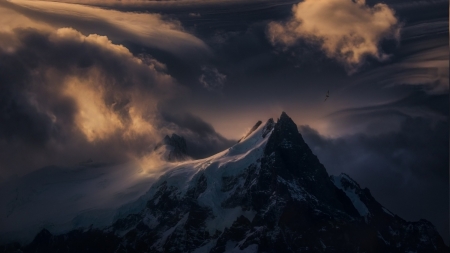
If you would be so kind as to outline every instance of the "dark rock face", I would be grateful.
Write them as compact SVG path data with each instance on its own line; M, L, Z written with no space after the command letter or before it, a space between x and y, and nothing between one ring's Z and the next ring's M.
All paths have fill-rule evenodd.
M284 180L296 179L298 184L307 189L309 193L314 195L321 202L342 209L341 203L336 199L334 187L329 178L325 168L319 161L306 144L297 129L297 125L283 112L280 118L275 126L266 146L265 153L266 161L262 169L266 171L266 173L271 175L272 179L277 179L278 176Z
M0 252L203 252L221 253L242 250L246 252L400 252L432 253L450 251L429 221L408 222L391 213L375 200L368 189L361 189L359 185L347 175L329 176L323 166L304 141L295 124L284 112L276 124L272 119L264 125L260 133L262 138L268 138L262 156L257 158L239 174L220 177L218 181L213 181L201 170L194 176L186 190L169 184L165 181L153 186L155 193L147 202L146 207L139 212L118 220L109 228L102 230L78 230L62 235L52 235L44 229L32 243L23 247L16 244L7 245L0 248ZM213 208L220 208L226 212L239 210L248 215L239 215L224 229L211 227L210 221L216 219ZM198 200L210 190L209 186L220 183L217 194L227 196L220 204L220 207L205 204Z
M166 135L162 142L157 145L154 149L155 151L164 147L166 148L168 152L166 155L165 160L169 161L170 162L182 161L188 159L189 157L187 154L187 147L186 142L184 138L175 134L171 134L173 135L171 136Z

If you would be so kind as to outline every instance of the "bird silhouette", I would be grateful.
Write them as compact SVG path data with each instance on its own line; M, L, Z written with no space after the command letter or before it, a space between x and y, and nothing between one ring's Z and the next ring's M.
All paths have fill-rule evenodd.
M324 102L328 99L329 95L329 91L328 89L325 100L324 101Z

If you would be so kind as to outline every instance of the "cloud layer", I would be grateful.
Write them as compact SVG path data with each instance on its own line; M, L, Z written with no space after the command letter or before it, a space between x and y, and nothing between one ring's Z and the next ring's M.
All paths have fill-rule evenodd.
M185 56L195 54L207 55L210 54L208 46L201 40L185 31L178 21L165 19L161 14L151 13L124 12L77 4L42 1L16 0L10 0L7 5L11 8L18 12L26 14L36 20L41 20L52 24L56 26L70 26L84 33L96 33L100 26L103 35L107 35L111 40L132 41L150 47L155 48L173 53L178 56ZM95 32L91 25L95 23Z
M2 89L0 103L0 134L3 153L1 158L3 166L8 167L8 162L17 162L14 166L21 167L45 165L33 159L33 154L45 163L82 158L90 155L97 158L106 157L121 159L143 148L146 142L151 142L158 138L154 121L157 102L171 96L171 90L177 90L173 79L163 71L164 66L154 59L145 62L141 59L134 57L125 47L111 43L106 36L93 35L85 36L72 28L63 28L52 31L44 31L28 28L17 28L8 33L1 33L0 37L14 38L15 44L0 46L0 80ZM12 158L24 153L30 156L27 165ZM114 144L110 151L101 151L100 146ZM40 151L35 152L38 147L42 147ZM52 152L55 159L49 157Z
M417 87L423 87L428 93L439 94L448 94L449 86L449 49L448 32L449 26L448 21L437 19L419 23L409 26L405 26L402 32L402 48L397 51L397 61L392 64L366 72L360 78L360 83L370 83L375 81L380 85L387 87L413 85ZM420 36L421 40L417 40Z
M287 22L270 22L268 28L268 35L272 44L287 47L293 47L300 39L319 44L327 57L336 59L340 62L344 64L349 72L354 72L363 62L366 56L371 56L381 61L389 57L382 52L379 45L382 40L386 38L399 38L399 23L392 10L386 4L378 3L371 7L365 4L365 0L305 0L292 7L293 16Z
M428 219L437 227L443 238L448 238L449 191L448 187L449 169L449 123L448 119L449 109L448 94L430 94L425 90L411 89L409 96L390 102L372 106L356 107L338 111L327 116L330 120L328 124L331 129L343 129L347 132L336 137L329 137L308 126L300 126L299 129L306 142L331 174L347 173L357 180L363 187L368 187L377 199L384 205L398 215L408 220Z
M383 205L406 220L415 221L425 218L431 221L437 228L444 239L449 237L449 208L448 203L449 195L448 181L449 173L448 169L449 137L448 132L449 126L448 121L441 121L436 123L424 118L406 117L401 123L398 130L371 136L363 133L335 138L327 138L308 126L301 126L300 130L306 142L331 174L337 175L343 172L352 176L364 187L368 187L374 196ZM366 118L371 118L368 114Z
M168 129L173 129L176 133L185 137L187 143L188 155L196 159L213 155L235 144L237 140L229 140L218 134L211 124L204 121L200 118L190 113L167 108L160 108L162 117L166 123L165 128Z
M0 38L9 38L0 44L0 151L0 175L8 177L12 173L22 173L51 164L73 164L90 159L97 161L117 162L142 157L151 152L153 147L165 134L176 133L183 135L189 140L195 138L199 129L191 129L182 124L176 124L169 127L170 121L163 117L157 105L186 93L167 72L165 65L148 55L134 56L126 47L112 43L107 37L95 34L85 35L71 28L43 29L17 27L9 31L5 30L0 32ZM204 141L215 147L215 137L227 145L227 140L220 136L211 128L208 133L211 138ZM205 124L200 118L196 121ZM204 154L197 151L199 157ZM25 153L28 159L22 159Z

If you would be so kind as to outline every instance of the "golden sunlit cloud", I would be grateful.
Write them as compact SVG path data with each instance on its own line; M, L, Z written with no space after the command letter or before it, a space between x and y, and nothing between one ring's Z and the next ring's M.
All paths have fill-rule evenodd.
M21 74L17 75L13 73L7 82L3 83L7 97L21 95L11 113L15 113L24 118L29 117L28 122L31 139L26 141L33 142L40 147L30 162L18 165L29 167L31 163L34 168L50 163L58 164L75 163L88 159L99 161L119 161L144 159L147 169L154 168L150 164L158 163L158 157L149 156L154 146L168 132L161 123L162 119L157 107L158 103L177 96L182 90L173 78L167 74L166 66L149 55L134 56L125 46L113 43L108 37L95 34L85 35L72 28L33 27L28 19L22 18L13 28L0 31L0 52L3 66L15 66ZM6 8L6 13L15 13ZM9 38L7 42L2 37ZM15 107L19 112L14 112Z
M365 4L365 0L305 0L293 6L293 16L286 22L271 22L268 27L268 35L272 44L277 44L287 47L294 46L297 41L301 39L314 43L320 44L322 49L329 58L334 58L346 65L350 73L355 71L363 62L365 57L369 55L381 61L387 59L388 55L384 54L379 47L380 41L386 38L394 38L399 39L400 30L399 23L392 10L385 4L379 3L371 7Z
M125 139L129 139L136 138L143 135L155 136L156 132L149 120L153 120L148 116L149 112L155 115L156 105L150 94L145 94L143 99L142 91L138 89L128 89L120 93L118 100L125 98L129 100L127 106L118 111L114 110L115 102L108 104L105 103L108 86L107 82L109 82L97 68L89 68L84 75L83 79L77 76L69 76L65 78L63 92L65 96L70 97L75 101L78 107L76 118L76 124L90 142L107 139L112 135L120 135ZM71 28L60 28L50 35L49 40L57 44L67 40L78 43L87 43L93 46L98 46L112 54L119 55L123 60L141 67L146 68L148 72L154 72L155 77L159 77L159 81L154 85L163 84L170 87L171 78L162 73L157 73L156 68L163 68L164 66L155 60L147 61L150 65L146 65L141 59L134 57L128 49L121 45L114 44L105 36L101 36L93 34L86 36ZM125 119L121 113L127 116Z
M65 95L73 98L76 102L78 106L78 111L76 117L76 123L78 127L85 135L88 141L94 141L98 139L104 139L115 133L118 129L123 129L124 127L119 118L110 108L107 108L102 99L103 91L101 86L96 87L89 84L82 83L75 78L70 78L67 81L66 87L64 91Z
M126 121L122 120L119 114L105 104L104 99L105 94L104 87L88 82L83 82L76 78L72 77L67 79L64 91L65 95L74 99L78 107L78 111L76 117L76 122L77 126L84 134L89 141L92 142L109 138L113 135L119 135L126 140L130 140L144 136L157 136L157 131L150 122L153 119L143 116L144 113L139 109L139 104L135 101L131 101L130 105L126 110L129 117ZM147 103L145 108L156 107L150 103Z

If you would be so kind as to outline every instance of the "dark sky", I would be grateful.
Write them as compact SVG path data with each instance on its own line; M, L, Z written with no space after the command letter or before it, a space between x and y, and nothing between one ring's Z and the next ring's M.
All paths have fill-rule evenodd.
M331 174L347 173L370 190L383 205L407 220L429 219L449 244L449 56L449 1L429 0L406 1L396 0L377 1L351 0L257 1L244 0L204 1L200 0L160 1L105 1L71 0L64 3L13 0L0 2L0 181L52 164L61 165L74 164L90 159L109 162L140 158L146 154L167 134L176 133L185 137L192 157L205 157L232 145L257 121L279 116L283 110L299 125L300 132ZM328 90L331 97L323 101Z

